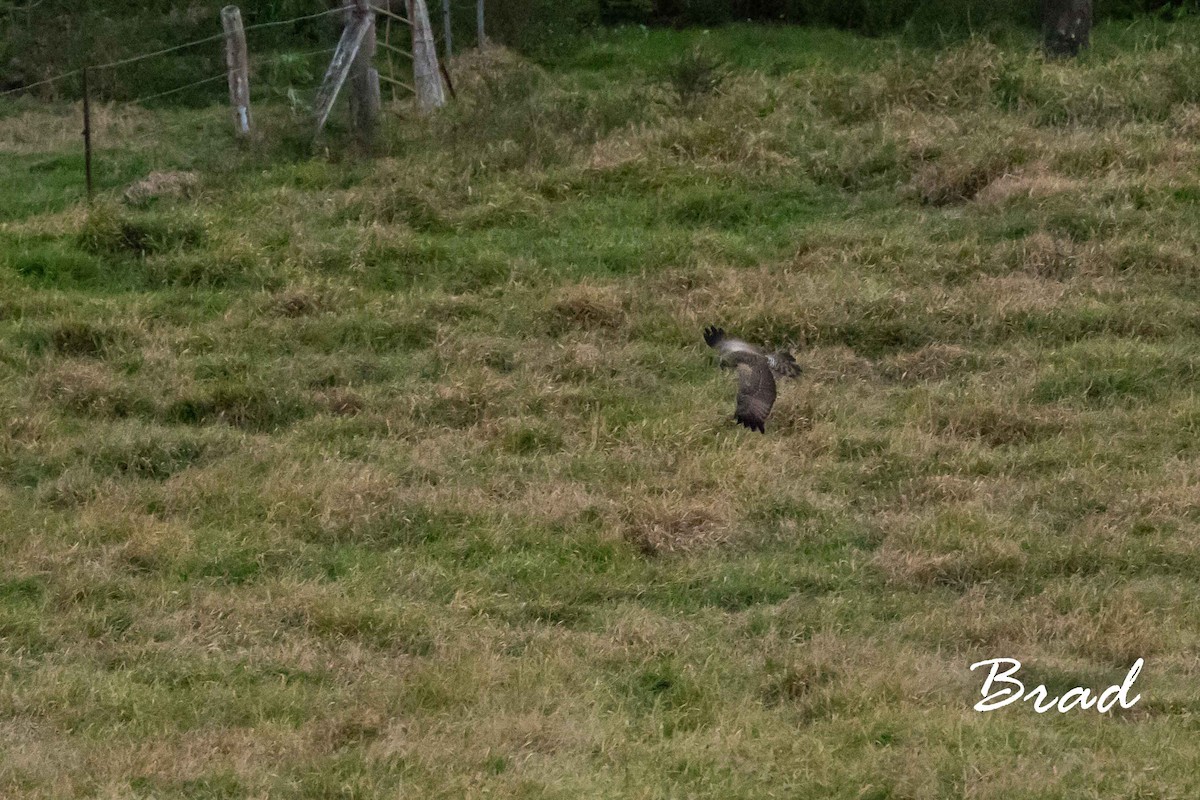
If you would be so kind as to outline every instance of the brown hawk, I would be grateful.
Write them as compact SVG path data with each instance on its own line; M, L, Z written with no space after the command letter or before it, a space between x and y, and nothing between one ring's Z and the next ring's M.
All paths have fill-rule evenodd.
M765 422L776 399L776 377L797 377L801 369L790 352L780 350L771 354L758 347L737 339L728 338L722 328L707 326L703 332L706 343L717 351L721 365L735 368L739 381L735 413L736 421L750 429L765 433Z

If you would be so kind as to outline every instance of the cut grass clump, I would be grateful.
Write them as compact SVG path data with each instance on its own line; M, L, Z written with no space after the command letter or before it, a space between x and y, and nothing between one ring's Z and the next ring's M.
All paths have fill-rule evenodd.
M969 408L939 415L934 419L934 429L938 434L973 439L978 439L992 447L1020 445L1053 437L1063 433L1062 421L1055 419L1053 415L1027 408L1010 408L999 406L982 405L976 408Z
M161 200L176 200L194 197L198 191L200 179L196 172L176 171L154 171L144 178L129 185L122 194L122 202L137 208L148 208Z
M311 416L314 410L308 400L266 387L225 382L184 396L170 402L163 411L165 421L193 425L206 425L222 423L254 432L268 432L287 427L297 421Z
M938 206L969 201L974 199L990 185L1022 164L1026 158L1025 154L1018 152L1006 153L994 153L978 158L965 154L948 155L921 169L913 179L913 191L922 203Z
M493 392L485 386L439 386L434 389L431 396L414 399L411 415L413 420L420 424L457 429L471 428L483 422L490 407L493 403Z
M94 287L111 284L115 273L120 274L107 261L92 253L80 250L74 244L58 240L48 241L23 241L19 241L1 251L4 264L15 273L34 285L61 288Z
M1096 258L1089 258L1087 252L1072 241L1062 237L1056 237L1044 232L1032 234L1013 244L1004 255L1010 269L1027 271L1039 277L1055 280L1064 280L1074 275L1082 268L1096 265Z
M558 336L569 330L598 330L615 329L621 326L625 319L624 305L617 291L612 287L578 285L567 290L561 291L553 302L548 334Z
M282 316L292 318L316 315L324 308L325 304L321 297L305 289L293 289L276 293L272 298L270 305L271 310Z
M69 358L107 358L129 351L140 338L127 325L99 324L81 319L64 319L42 326L32 326L15 338L31 353L39 355L53 354Z
M154 414L156 402L143 394L110 368L90 360L71 360L62 362L43 371L37 378L37 395L56 407L75 414L105 418L121 418L135 415L144 416Z
M117 208L105 205L97 205L90 210L78 240L81 248L88 252L103 255L127 255L144 256L156 253L194 249L202 244L205 238L204 228L194 221L171 216L140 215L135 219L124 216Z
M140 428L111 431L98 446L79 447L79 453L99 476L130 477L161 481L204 461L221 451L213 446L216 439L197 436L193 433L164 430L145 433Z
M528 455L555 452L562 449L563 443L562 437L557 431L544 427L521 425L513 428L505 433L502 440L503 446L506 451L515 455Z
M67 356L99 356L113 343L115 338L111 331L100 329L85 323L74 323L68 322L55 328L50 335L51 344L55 352Z
M182 253L163 253L150 256L141 265L145 282L156 287L195 289L221 289L237 287L256 288L274 288L281 280L272 269L272 265L264 262L258 254L233 247L219 247L213 250Z

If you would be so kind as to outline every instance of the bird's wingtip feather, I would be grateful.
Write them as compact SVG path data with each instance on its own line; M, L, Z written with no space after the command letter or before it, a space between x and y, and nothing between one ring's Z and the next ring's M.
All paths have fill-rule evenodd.
M741 416L735 418L737 422L750 430L759 432L761 434L765 434L765 422L746 417L739 417Z
M704 328L703 334L706 344L713 346L724 338L725 333L723 329L717 326L709 325Z

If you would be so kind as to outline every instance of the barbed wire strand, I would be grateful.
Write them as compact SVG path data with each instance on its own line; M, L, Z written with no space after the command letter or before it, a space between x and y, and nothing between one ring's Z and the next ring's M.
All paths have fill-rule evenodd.
M169 53L225 38L226 34L222 33L160 50L133 56L107 63L92 66L88 68L96 70L107 69L128 64Z
M175 52L202 44L224 39L226 34L222 33L166 48L88 67L95 70L108 69ZM344 12L344 8L332 8L321 12L247 26L242 30L247 31L290 24ZM81 74L84 69L76 69L40 81L0 92L0 97L14 94ZM176 93L226 77L223 73L165 91L137 98L127 102L136 103ZM290 56L300 58L333 51L337 48L326 48L297 55L284 54L268 59L258 59L257 64L270 63ZM373 11L409 24L407 18L377 6L371 6ZM381 43L384 48L412 59L413 55L409 52L386 43ZM387 80L415 92L409 85L394 79ZM435 33L435 42L441 37Z
M380 74L379 78L384 81L398 85L415 94L416 92L414 87L402 81Z
M259 23L245 27L244 30L249 31L264 28L291 24L295 22L318 18L334 14L342 13L346 10L340 6L323 11L282 20Z
M223 79L227 79L229 73L223 73L193 82L164 91L136 98L125 102L134 104L184 91L191 88L213 82Z
M388 44L385 42L377 42L377 45L385 49L405 56L411 60L413 57L412 53L401 48Z
M226 34L222 33L159 50L133 56L127 58L88 67L96 70L112 68L163 55L225 38ZM343 8L332 8L324 11L283 20L260 23L245 27L243 31L248 31L289 24L343 12ZM82 73L83 69L75 69L40 81L0 92L0 97L14 94L69 78Z
M410 24L408 18L383 8L376 6L371 6L371 9L376 12L385 16L396 19L406 24Z
M3 91L0 91L0 97L23 92L36 87L48 84L74 76L82 73L82 69L75 69L75 70L19 87Z
M256 57L252 55L251 60L251 66L260 66L277 62L289 58L304 58L316 55L332 53L338 48L334 47L322 48L324 49L310 51L302 53L291 53L289 52L279 53L269 56Z
M123 65L173 52L200 44L211 42L225 38L225 33L218 34L160 50L123 59L105 64L97 65L93 69L103 69ZM243 27L244 32L270 27L294 23L300 21L322 17L341 12L342 8L335 8L312 14L300 16L285 20L261 23Z

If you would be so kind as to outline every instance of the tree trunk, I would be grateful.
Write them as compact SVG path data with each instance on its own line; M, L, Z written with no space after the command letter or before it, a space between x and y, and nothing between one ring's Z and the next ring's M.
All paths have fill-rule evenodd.
M1088 46L1093 19L1093 0L1042 0L1043 20L1043 42L1046 55L1063 57L1077 55L1080 49Z

